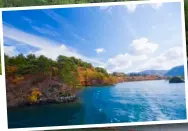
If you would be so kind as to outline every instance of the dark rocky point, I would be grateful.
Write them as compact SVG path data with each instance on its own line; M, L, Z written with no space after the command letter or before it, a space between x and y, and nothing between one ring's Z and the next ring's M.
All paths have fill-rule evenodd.
M172 77L169 81L169 83L184 83L184 80L180 77Z

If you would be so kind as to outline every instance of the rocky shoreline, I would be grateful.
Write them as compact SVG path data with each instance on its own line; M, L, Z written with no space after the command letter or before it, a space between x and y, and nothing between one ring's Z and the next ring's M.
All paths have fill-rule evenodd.
M45 78L44 80L37 84L36 84L33 86L27 82L27 85L23 83L23 85L14 86L7 81L7 83L9 83L7 87L7 108L11 108L35 106L42 105L50 104L69 103L73 103L77 101L78 101L79 98L75 95L78 94L83 89L91 86L84 86L79 88L71 88L65 84L59 82L60 80L45 81L47 80ZM152 79L145 79L138 77L136 78L138 79L120 79L117 83L113 83L116 84L126 82L146 81L151 80L160 80L155 78L157 77L152 77ZM31 97L36 96L37 98L37 100L33 102L32 103L30 99L27 99ZM95 85L91 85L94 86L110 86L108 85L101 84L97 84ZM24 87L33 87L31 88L22 88ZM35 89L36 90L31 90L31 89ZM31 78L30 76L30 80L31 82ZM22 93L25 92L26 94Z
M75 96L71 96L67 97L63 97L60 99L59 100L53 99L39 100L39 101L35 103L31 103L27 102L19 103L18 105L14 106L9 106L7 107L8 109L17 108L27 107L34 106L46 105L51 104L59 104L64 103L65 104L78 102L79 100L79 98Z

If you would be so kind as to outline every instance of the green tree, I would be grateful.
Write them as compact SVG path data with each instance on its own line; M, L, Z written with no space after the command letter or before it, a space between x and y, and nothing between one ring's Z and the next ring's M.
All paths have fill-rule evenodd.
M71 61L67 61L67 62L63 64L63 68L61 70L61 75L62 81L72 87L74 87L79 83L78 79L78 75L77 68Z
M94 68L97 69L95 70L106 75L108 75L107 71L103 68L98 67Z

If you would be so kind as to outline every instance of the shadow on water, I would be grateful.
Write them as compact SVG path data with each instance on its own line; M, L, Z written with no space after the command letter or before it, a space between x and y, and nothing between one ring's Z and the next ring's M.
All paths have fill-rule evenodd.
M99 111L100 110L95 109L95 107L91 105L88 107L89 106L84 106L83 103L79 102L80 103L66 104L54 104L38 106L21 108L9 109L8 110L8 127L11 128L17 128L36 127L55 126L56 126L77 125L98 123L103 123L106 121L106 117L104 113ZM91 114L96 117L91 118ZM90 109L91 109L92 112L89 112ZM89 109L85 109L87 108L91 108Z
M9 123L8 124L9 128L31 127L50 126L70 125L77 124L82 124L84 121L84 108L82 104L81 103L77 103L75 104L60 104L46 105L31 107L14 109L8 110L8 119Z

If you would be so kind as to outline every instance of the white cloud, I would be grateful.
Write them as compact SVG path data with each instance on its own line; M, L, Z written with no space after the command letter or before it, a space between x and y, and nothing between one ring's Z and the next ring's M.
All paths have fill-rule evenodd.
M165 52L160 56L164 56L162 57L166 58L166 60L172 60L173 59L182 61L182 62L179 63L183 63L183 51L183 47L182 46L178 46L176 47L171 48Z
M61 43L57 43L56 41L50 40L46 38L37 36L29 33L24 32L15 28L5 25L3 26L4 32L4 37L10 40L12 40L22 44L29 45L38 49L37 51L29 52L30 53L36 54L37 56L41 55L45 55L45 56L54 60L60 55L64 55L69 57L72 56L79 58L97 65L103 65L103 63L102 62L95 59L89 58L80 54L70 47L68 47L65 45ZM12 46L6 49L7 51L5 52L9 55L11 54L16 55L16 54L12 52L20 53L15 51L16 49L16 47Z
M169 49L155 57L143 55L132 55L127 53L118 55L107 60L105 67L109 72L113 72L116 71L128 73L129 72L137 72L145 70L153 69L160 70L168 70L172 68L173 67L180 65L184 63L183 54L183 47L179 46L177 46Z
M15 47L13 46L4 46L4 50L5 54L7 54L9 56L14 56L18 54L18 52L17 52Z
M107 62L107 68L109 72L119 71L122 70L126 69L132 65L132 61L129 59L129 55L127 54L121 54L116 56L112 58L110 58Z
M151 4L152 8L157 10L161 8L159 7L162 7L163 3L162 4L162 0L158 0L159 2Z
M167 69L167 70L173 67L180 65L184 63L183 54L183 47L179 46L175 47L173 47L162 53L158 56L147 61L146 62L145 64L141 65L139 69L141 70L150 69Z
M141 39L133 40L133 43L130 45L132 49L132 52L123 54L120 54L108 59L105 66L109 72L113 72L116 71L128 73L129 72L137 72L150 69L159 69L166 70L170 69L175 66L183 64L183 48L180 46L176 46L169 49L161 53L157 56L153 57L152 53L153 54L158 48L158 45L151 42L146 38L139 38Z
M137 5L135 4L127 4L125 5L128 11L128 12L133 13L131 12L135 12Z
M120 54L116 56L109 59L108 60L106 65L106 69L107 68L109 72L120 71L124 71L132 66L134 66L136 63L147 59L147 56L145 55L134 56L127 53L123 54Z
M146 38L141 38L139 39L133 40L132 44L130 45L131 49L130 47L132 53L138 55L150 55L154 53L158 48L158 44L153 43L151 42Z
M95 50L97 54L98 54L102 53L106 51L104 48L98 48L96 49Z

